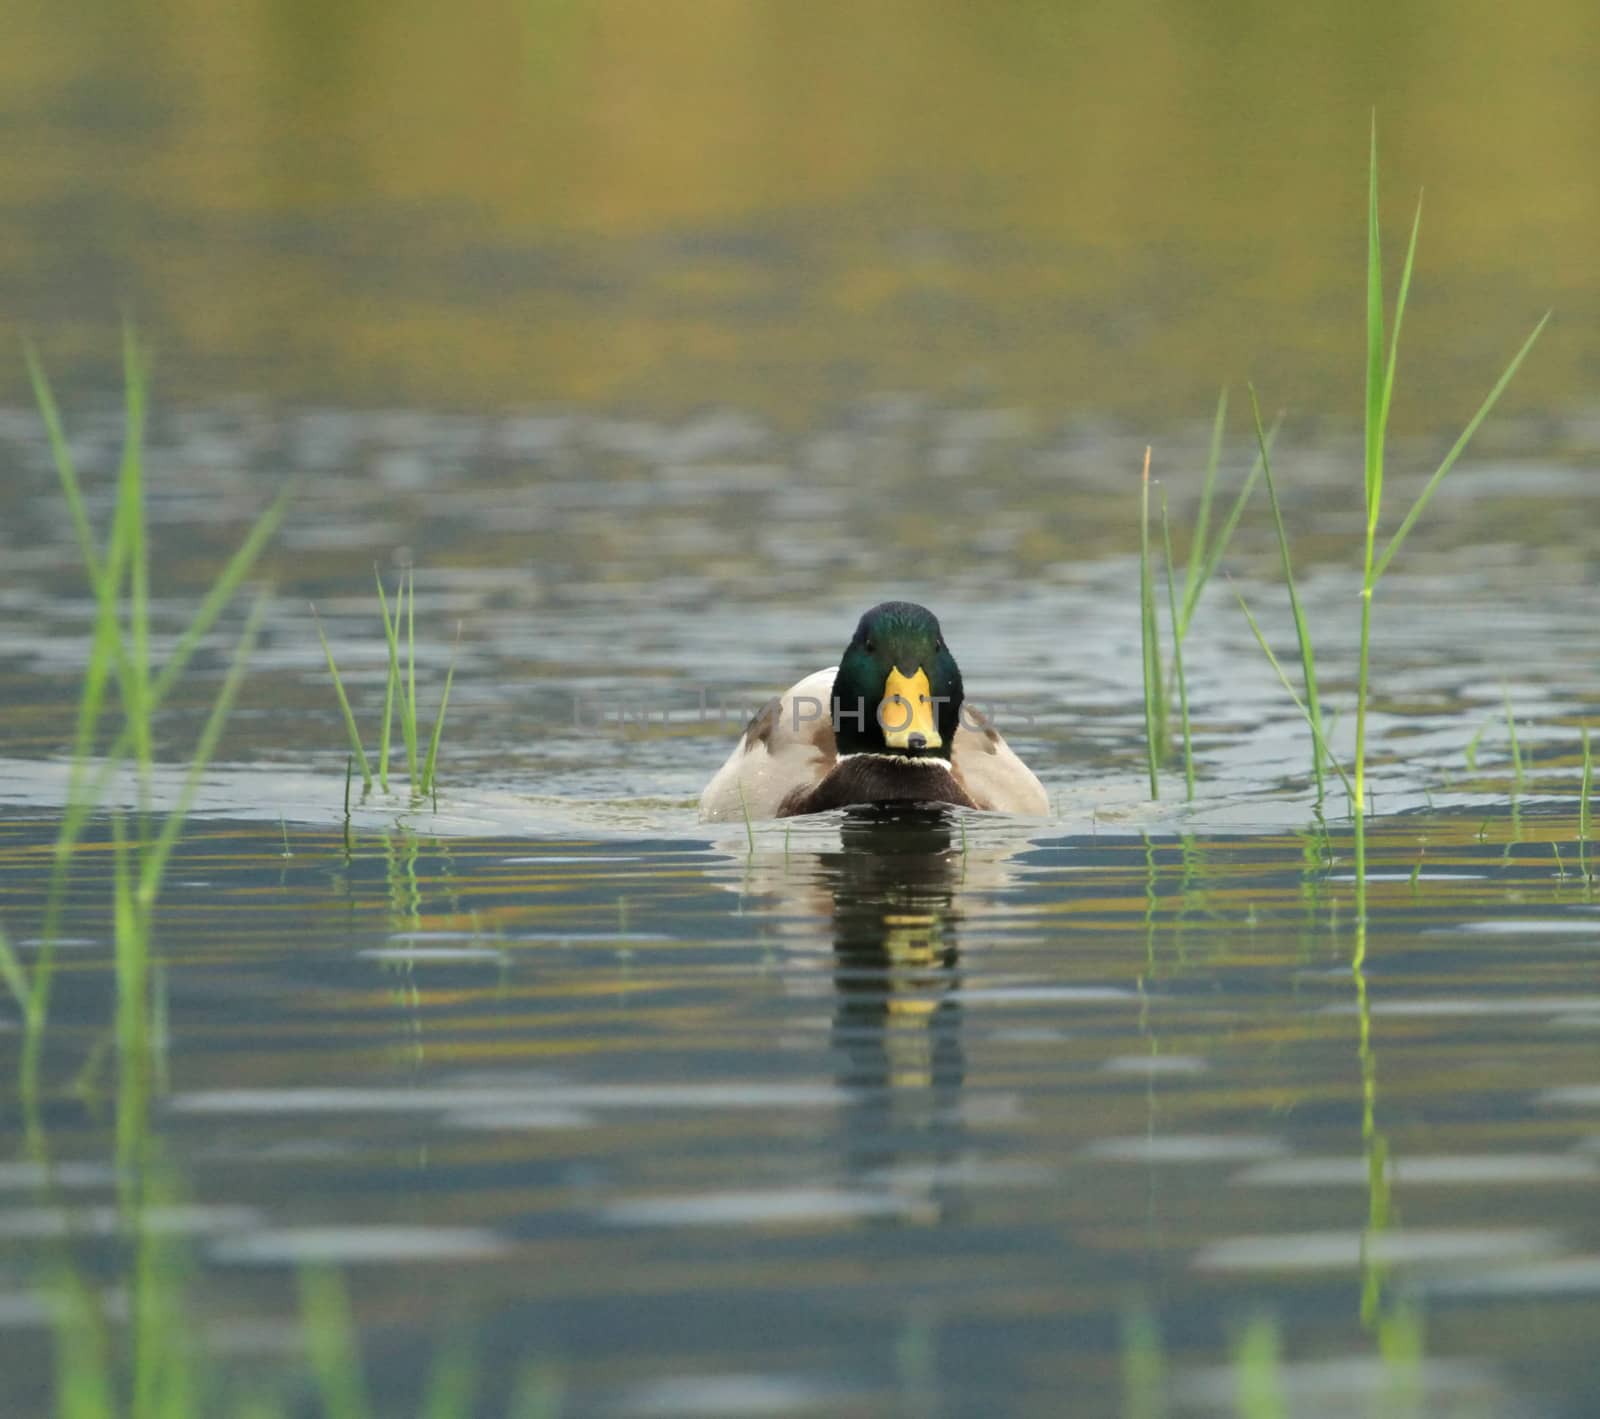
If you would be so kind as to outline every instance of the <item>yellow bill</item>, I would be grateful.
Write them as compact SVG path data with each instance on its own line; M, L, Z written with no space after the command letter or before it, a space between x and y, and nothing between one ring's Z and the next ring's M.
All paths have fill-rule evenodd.
M892 748L908 748L912 735L921 735L924 748L942 747L926 672L920 668L910 677L902 675L897 668L891 668L886 682L884 697L878 709L878 720L883 729L886 744Z

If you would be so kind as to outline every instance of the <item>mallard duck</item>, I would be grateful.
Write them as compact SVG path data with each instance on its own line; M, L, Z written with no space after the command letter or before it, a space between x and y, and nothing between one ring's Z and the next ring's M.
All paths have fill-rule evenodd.
M932 612L912 602L884 602L863 614L838 666L811 673L757 713L700 798L700 817L711 821L796 816L862 803L903 802L941 803L1014 814L1046 816L1050 808L1044 788L988 721L964 704L962 676Z

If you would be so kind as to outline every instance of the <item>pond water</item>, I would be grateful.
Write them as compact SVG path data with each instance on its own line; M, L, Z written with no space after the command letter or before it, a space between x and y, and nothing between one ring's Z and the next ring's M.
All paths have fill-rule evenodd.
M704 5L693 25L636 5L471 7L478 30L417 15L239 16L167 0L140 22L27 13L0 58L0 185L11 220L0 275L55 373L95 526L106 528L123 422L112 368L118 300L130 298L159 356L146 464L158 662L259 510L288 485L250 677L197 792L156 913L153 1066L132 1092L117 1050L113 830L173 806L244 612L224 617L157 720L154 773L114 781L73 861L37 1097L20 1093L21 1012L0 997L0 1414L59 1415L56 1305L71 1274L119 1355L145 1315L189 1338L218 1385L208 1415L257 1390L320 1414L302 1320L319 1265L342 1278L376 1414L415 1414L437 1355L467 1354L485 1415L532 1415L1222 1414L1588 1416L1600 1383L1600 908L1579 834L1580 728L1595 717L1596 462L1593 85L1573 55L1595 40L1588 7L1551 5L1548 27L1469 21L1423 45L1372 46L1422 7L1352 7L1346 29L1273 15L1239 35L1155 8L928 13ZM1356 976L1350 828L1342 790L1314 799L1307 733L1233 600L1241 593L1288 664L1294 637L1265 508L1253 502L1185 643L1199 785L1192 805L1170 766L1154 804L1144 777L1137 539L1138 464L1148 442L1184 554L1221 373L1266 372L1263 399L1291 406L1274 458L1341 755L1351 752L1358 599L1360 230L1366 113L1378 101L1395 132L1394 213L1418 178L1444 187L1423 248L1389 493L1394 520L1543 307L1560 318L1381 586L1375 616L1368 963ZM705 827L693 803L754 704L837 655L862 608L893 595L935 608L966 679L1052 794L1050 819L898 812ZM0 926L34 969L94 608L24 376L2 370L0 397ZM414 565L421 719L455 663L435 803L346 789L344 734L308 602L314 600L371 746L388 664L371 577ZM1229 496L1252 459L1236 386L1221 479Z
M1129 1413L1131 1338L1157 1331L1172 1412L1230 1411L1237 1337L1254 1316L1276 1316L1292 1413L1348 1413L1353 1391L1384 1412L1583 1414L1597 1382L1589 1344L1600 1296L1599 903L1579 870L1577 727L1596 707L1588 657L1593 529L1580 476L1534 453L1477 465L1380 600L1373 915L1364 989L1353 976L1349 828L1336 790L1318 827L1304 730L1222 585L1212 588L1188 642L1200 794L1145 801L1135 559L1060 555L1049 544L1134 512L1119 443L1000 455L941 411L895 407L823 434L834 468L798 449L730 416L620 430L574 415L530 484L506 422L406 427L403 448L427 466L441 437L477 448L454 478L396 489L381 474L395 437L384 419L347 418L326 479L308 478L278 541L295 593L275 592L250 682L169 874L159 917L166 1048L149 1126L175 1195L159 1219L180 1238L205 1347L236 1385L300 1370L295 1276L309 1259L343 1268L383 1413L409 1411L433 1349L470 1330L493 1414L524 1363L560 1381L567 1413ZM1057 816L1037 823L962 815L701 827L693 799L736 731L726 717L832 653L874 583L872 564L933 557L941 576L906 586L939 607L973 695L1007 706L1009 736L1051 789ZM112 1298L130 1283L118 1234L108 821L97 819L75 868L45 1055L50 1187L18 1140L0 1199L7 1413L45 1412L40 1279L71 1231L74 1255ZM35 433L8 445L34 490L7 594L0 876L7 927L29 959L69 773L57 751L91 624ZM427 724L461 623L437 807L358 792L345 828L342 731L303 593L315 593L371 742L385 666L376 605L356 573L416 529L422 719ZM211 418L208 467L177 475L192 428L158 432L152 465L158 657L191 614L184 578L207 576L253 502L229 449L255 429ZM984 496L983 536L1033 550L1025 577L893 515L893 473L859 476L903 442L1009 467ZM1348 703L1356 581L1327 562L1304 579L1332 704ZM146 801L171 805L232 630L159 723L161 759ZM1340 459L1311 448L1282 458L1319 541L1351 533L1330 485ZM1257 516L1229 562L1280 649L1293 642ZM785 558L781 531L796 499L815 509L809 559ZM624 472L593 476L608 458L658 464L644 499ZM321 413L274 427L285 444L330 437ZM1515 711L1525 781L1514 793L1503 697ZM1405 1324L1425 1338L1396 1360L1381 1327ZM705 495L738 477L741 510ZM808 559L839 569L818 596ZM1536 547L1504 529L1552 528ZM21 1043L0 1032L8 1078Z

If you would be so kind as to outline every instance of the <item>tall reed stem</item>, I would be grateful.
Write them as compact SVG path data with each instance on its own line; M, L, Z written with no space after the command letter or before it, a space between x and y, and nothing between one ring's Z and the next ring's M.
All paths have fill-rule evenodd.
M1419 198L1400 277L1386 349L1378 200L1378 160L1375 116L1369 143L1366 311L1367 344L1364 413L1364 526L1360 640L1354 761L1349 786L1353 824L1357 935L1353 966L1359 973L1366 956L1368 905L1366 866L1366 763L1371 675L1372 611L1377 586L1438 488L1510 382L1550 318L1548 313L1538 322L1415 499L1397 529L1380 548L1378 536L1383 494L1385 442L1397 368L1399 341L1414 265L1421 215ZM1319 714L1296 696L1251 617L1252 630L1319 742L1324 740ZM1309 691L1313 677L1307 640L1302 633ZM1280 545L1288 547L1279 521Z
M1166 494L1163 488L1160 500L1160 512L1169 614L1173 625L1174 672L1179 694L1186 794L1186 801L1192 802L1196 793L1189 708L1182 647L1184 626L1180 616L1173 570L1174 561Z
M1144 720L1147 764L1151 799L1159 799L1158 771L1164 749L1164 717L1158 712L1162 692L1159 642L1157 638L1152 577L1150 562L1149 495L1151 449L1146 447L1141 482L1140 523L1140 612L1144 694Z

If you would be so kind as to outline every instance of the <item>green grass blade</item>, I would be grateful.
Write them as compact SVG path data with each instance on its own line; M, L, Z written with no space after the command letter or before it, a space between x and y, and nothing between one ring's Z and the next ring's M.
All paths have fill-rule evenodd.
M1422 213L1422 198L1419 193L1395 304L1388 357L1385 366L1384 380L1380 411L1380 429L1387 430L1397 366L1398 349L1403 318L1409 295Z
M1280 558L1295 626L1301 662L1307 709L1318 730L1313 743L1313 773L1319 798L1325 793L1321 759L1322 720L1314 653L1309 627L1298 596L1293 570L1291 550L1270 467L1270 454L1255 389L1252 383L1248 388L1255 431L1280 553Z
M52 456L67 503L82 561L92 587L97 593L102 573L98 551L88 519L75 467L51 387L31 342L24 342L24 354L36 403L45 424Z
M1477 749L1483 735L1493 721L1490 719L1483 722L1473 734L1464 749L1464 757L1469 774L1477 772Z
M70 1273L62 1273L55 1282L53 1335L55 1340L57 1419L113 1419L120 1411L113 1397L111 1371L105 1327L98 1296Z
M1313 719L1307 706L1291 683L1265 637L1242 595L1235 588L1235 596L1259 645L1284 688L1310 728L1327 761L1334 769L1347 793L1351 793L1351 784L1344 769L1335 757L1327 743L1321 726Z
M1240 489L1216 538L1206 551L1205 563L1191 595L1187 593L1183 610L1185 634L1198 602L1227 549L1262 471L1261 459L1259 453ZM1268 433L1266 442L1269 449L1274 443L1281 426L1281 419L1276 421Z
M1383 415L1384 357L1384 323L1381 248L1379 218L1376 116L1373 112L1370 139L1367 244L1367 350L1365 400L1365 511L1369 534L1378 522L1382 491L1384 434Z
M306 1268L300 1278L302 1323L306 1346L326 1419L370 1419L371 1413L347 1291L336 1273L323 1268Z
M357 726L328 642L314 604L311 608L342 713L353 757L360 765L364 790L371 790L372 776L361 742Z
M85 793L85 780L113 666L121 660L121 639L116 604L126 540L114 531L105 567L96 586L97 608L89 655L77 713L66 806L55 838L41 937L44 942L35 964L27 1015L28 1028L22 1068L25 1083L32 1078L38 1062L39 1032L47 1016L53 973L55 935L58 928L75 845L94 804L100 800L127 745L132 742L133 727L126 724L116 746Z
M1580 800L1579 830L1581 839L1587 841L1591 834L1591 805L1593 774L1589 730L1586 724L1582 730L1582 774Z
M132 731L125 726L106 754L88 785L87 791L81 792L67 804L55 847L57 859L69 855L84 824L96 806L101 802L110 783L125 758L132 741ZM43 934L48 938L51 933L48 929Z
M119 1203L126 1216L135 1216L145 1183L143 1168L149 1136L150 1064L148 967L150 952L148 916L134 901L132 847L125 839L121 814L112 817L114 963L116 985L115 1024L117 1103L114 1111L116 1168ZM141 1413L137 1401L133 1407L135 1415Z
M390 647L391 663L390 670L398 702L402 739L406 747L409 782L414 785L416 781L416 724L414 714L408 714L406 697L399 658L399 636L402 617L408 603L404 576L398 579Z
M1260 1316L1250 1322L1237 1345L1234 1362L1237 1383L1236 1410L1239 1419L1289 1419L1290 1411L1284 1388L1279 1330L1276 1323L1268 1317Z
M121 663L123 697L127 718L134 731L134 757L138 766L141 812L144 808L153 760L153 725L148 703L150 690L148 541L146 533L143 476L143 448L146 404L143 362L132 326L124 325L124 441L119 477L119 502L126 505L127 562L129 578L128 630L129 649Z
M30 991L26 971L2 927L0 927L0 979L9 989L26 1016L29 1009Z
M1505 715L1513 774L1513 792L1521 793L1525 785L1525 776L1514 714L1509 695L1509 688L1503 687Z
M76 718L66 806L55 839L41 935L43 943L34 966L26 1018L27 1027L20 1076L24 1093L36 1086L43 1026L48 1017L54 962L54 944L63 907L74 847L93 804L99 801L121 754L133 740L134 725L125 723L117 750L110 754L86 796L84 786L111 676L115 669L120 681L124 651L117 605L129 548L127 499L119 494L104 564L95 561L89 572L96 602L94 626ZM70 472L70 458L57 469L64 476Z
M1425 1335L1420 1314L1402 1302L1402 1308L1384 1315L1379 1321L1378 1344L1383 1373L1383 1381L1377 1413L1402 1418L1416 1419L1425 1413L1424 1396Z
M95 548L76 475L49 385L32 350L27 351L29 368L96 603L95 622L78 710L67 800L56 838L41 933L43 944L31 975L21 1071L24 1093L36 1078L42 1029L48 1017L55 935L58 929L73 850L88 819L139 736L148 743L148 723L204 635L229 600L281 519L288 497L287 489L260 519L204 599L201 608L153 684L142 678L129 703L132 712L98 766L91 771L90 761L111 674L115 671L125 691L135 682L127 661L118 603L135 542L142 542L142 466L127 467L127 450L141 446L145 402L142 366L135 349L131 350L129 407L138 427L129 430L113 520L103 563Z
M1186 801L1193 802L1195 783L1189 711L1182 648L1182 638L1179 634L1178 606L1173 573L1173 556L1166 494L1163 488L1160 501L1160 511L1169 613L1172 621L1174 645L1174 672L1179 695L1186 792Z
M97 605L89 659L79 703L73 754L73 778L76 783L93 748L93 742L103 709L104 693L114 668L122 680L121 666L125 653L117 604L133 539L129 528L131 513L124 485L120 488L104 565L95 585Z
M1450 472L1480 426L1510 383L1552 316L1547 311L1502 374L1445 458L1434 473L1377 561L1373 576L1374 584L1382 576L1446 475Z
M1582 727L1582 773L1579 809L1579 851L1580 873L1585 877L1589 876L1587 864L1587 846L1590 840L1592 826L1591 809L1593 774L1590 740L1588 726ZM3 936L0 936L0 946L3 946Z
M394 701L399 677L397 640L394 622L391 618L380 572L375 565L374 573L383 621L388 652L388 666L379 753L379 774L381 786L386 794L389 790L388 774ZM397 601L403 598L403 584L397 584Z
M136 734L144 735L150 707L127 665L116 601L130 560L142 567L142 466L138 451L141 447L145 400L142 368L130 335L126 346L128 426L116 506L104 565L97 553L75 469L49 382L33 349L25 346L25 357L88 578L98 605L88 670L80 701L73 756L74 797L102 713L105 685L115 663ZM145 587L143 571L138 571L136 597ZM136 620L135 637L144 634Z
M1367 317L1368 354L1365 393L1365 533L1363 541L1363 571L1351 808L1354 818L1353 847L1357 927L1353 967L1358 973L1364 964L1366 947L1366 737L1369 688L1372 608L1376 584L1375 555L1384 481L1388 406L1385 392L1388 374L1383 348L1382 260L1379 221L1376 112L1372 117L1369 171Z
M1197 583L1206 560L1206 544L1225 428L1229 393L1225 385L1220 391L1212 428L1200 499L1185 571L1183 604L1188 609L1198 598L1199 588Z
M171 1043L170 1016L170 994L166 969L158 962L151 967L150 1037L152 1056L152 1081L158 1094L170 1093L170 1065Z
M418 792L417 733L417 714L414 624L414 606L415 596L414 568L408 568L407 580L408 590L406 607L407 621L407 698L403 719L406 726L406 743L408 755L408 771L413 793Z
M1161 1419L1166 1412L1167 1370L1160 1332L1155 1319L1145 1310L1124 1314L1122 1325L1121 1366L1123 1419Z
M753 826L745 794L742 778L736 780L745 825L747 832L747 851L753 854L755 845L754 840Z
M180 832L198 787L199 781L209 763L243 681L265 605L266 595L262 592L251 609L221 688L204 725L177 801L165 820L160 834L146 856L140 876L139 895L141 902L146 905L155 899L167 860Z
M116 1027L118 1050L125 1072L129 1067L138 1068L145 1055L148 951L148 944L135 903L130 876L128 844L124 841L121 815L116 813L113 817L113 889L114 965L116 984Z
M435 768L459 647L461 627L458 622L456 641L452 654L438 712L431 736L423 771L420 791L425 794L433 790Z
M461 1332L448 1339L437 1354L429 1375L427 1390L421 1407L419 1419L470 1419L478 1384L477 1362L467 1333Z
M1140 517L1140 613L1147 768L1152 801L1159 799L1158 769L1161 755L1158 743L1159 719L1157 704L1160 694L1159 647L1155 637L1152 581L1150 565L1149 508L1149 477L1150 451L1146 448L1141 484Z

